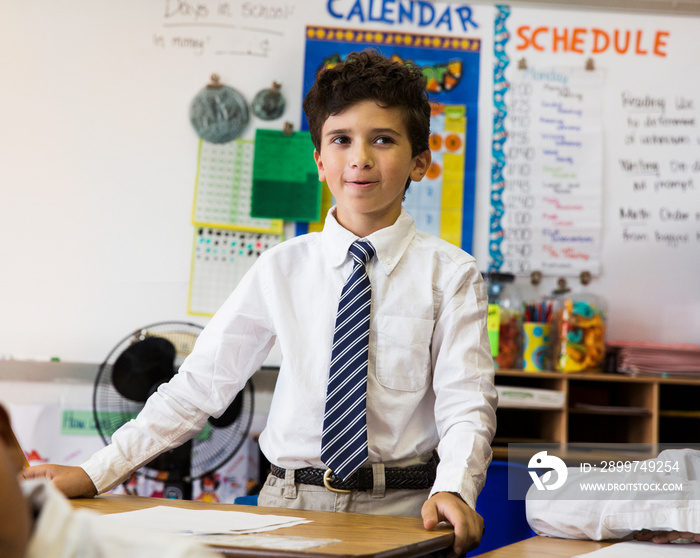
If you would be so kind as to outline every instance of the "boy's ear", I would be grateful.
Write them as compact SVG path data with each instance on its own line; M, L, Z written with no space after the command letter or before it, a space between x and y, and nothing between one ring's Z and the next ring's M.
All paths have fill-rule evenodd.
M314 149L314 159L318 169L319 182L325 182L325 172L322 161L320 152L316 149Z
M428 149L415 157L412 170L411 169L410 177L412 181L417 182L421 180L425 175L430 167L432 160L431 151Z

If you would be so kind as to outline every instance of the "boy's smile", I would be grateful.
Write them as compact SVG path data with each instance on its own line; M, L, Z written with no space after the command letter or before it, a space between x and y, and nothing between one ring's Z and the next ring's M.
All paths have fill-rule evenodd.
M401 206L407 180L420 181L430 165L431 158L429 150L412 157L412 148L404 120L404 111L399 107L383 108L372 100L364 100L351 105L339 114L329 116L322 126L320 151L313 152L319 171L319 180L326 181L337 203L336 218L340 224L360 237L364 237L395 222L401 211Z

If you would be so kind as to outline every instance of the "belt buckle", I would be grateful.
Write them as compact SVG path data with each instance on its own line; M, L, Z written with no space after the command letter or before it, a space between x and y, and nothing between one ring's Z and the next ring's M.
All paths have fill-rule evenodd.
M329 467L325 472L323 476L323 481L325 488L332 492L339 493L350 493L352 490L339 489L332 487L330 483L330 477L333 473Z

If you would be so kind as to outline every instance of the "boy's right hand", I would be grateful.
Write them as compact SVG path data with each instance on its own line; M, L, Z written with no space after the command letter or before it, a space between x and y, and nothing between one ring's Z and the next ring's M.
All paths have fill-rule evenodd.
M20 477L24 479L41 478L46 478L52 481L55 487L69 498L84 497L92 498L97 495L97 490L89 476L81 467L47 464L45 465L39 465L23 469L20 473Z

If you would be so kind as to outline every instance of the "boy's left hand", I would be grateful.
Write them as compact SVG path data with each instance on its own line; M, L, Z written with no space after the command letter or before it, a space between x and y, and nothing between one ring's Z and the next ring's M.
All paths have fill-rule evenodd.
M425 528L429 530L434 528L442 521L447 521L453 526L455 535L453 550L457 556L474 549L478 546L484 531L483 518L474 510L464 502L459 495L447 492L440 492L435 494L424 503L421 513Z

